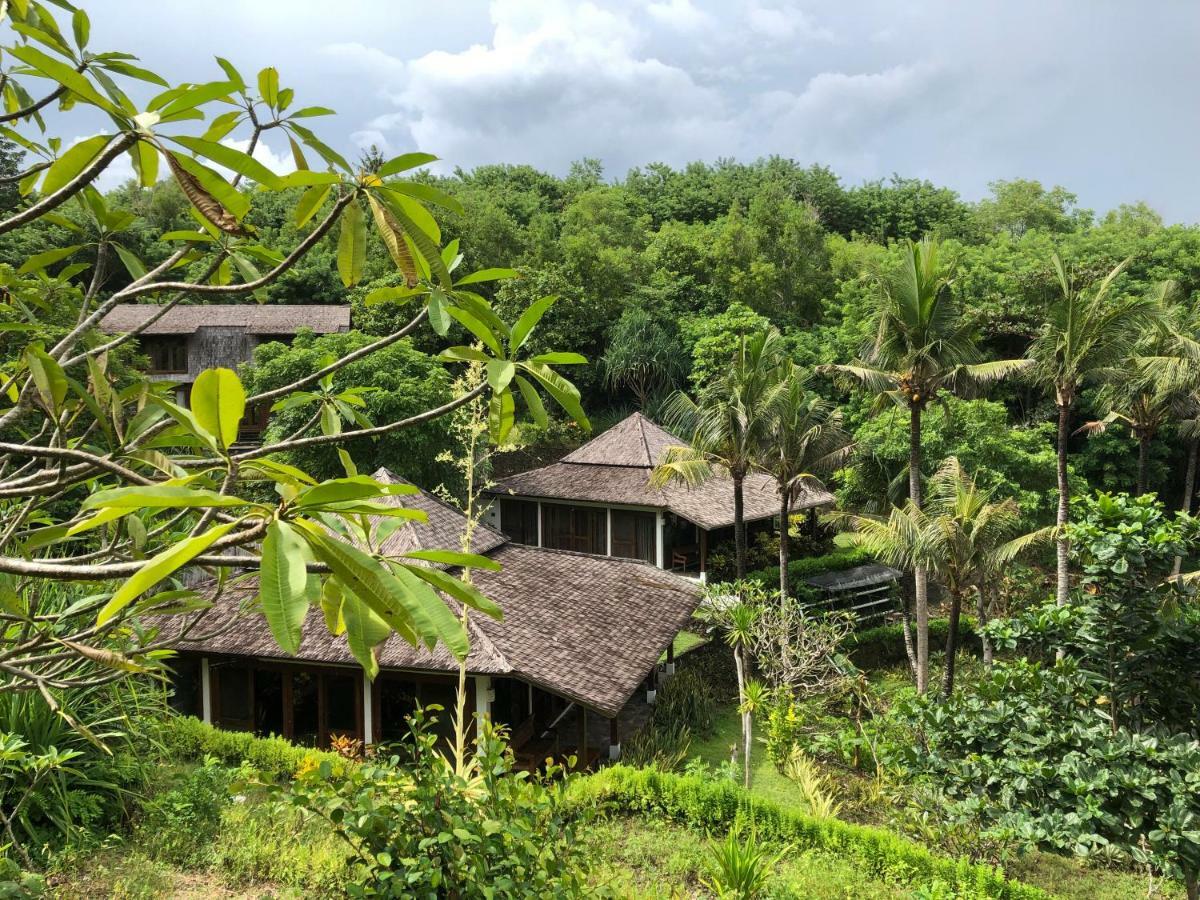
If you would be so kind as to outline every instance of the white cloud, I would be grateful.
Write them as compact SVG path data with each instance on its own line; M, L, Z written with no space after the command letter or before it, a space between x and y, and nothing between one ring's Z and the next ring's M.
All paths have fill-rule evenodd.
M648 15L665 26L681 31L692 31L711 26L716 22L711 15L699 9L689 0L666 0L666 2L652 2L647 8Z
M745 14L747 23L752 31L759 36L776 41L804 40L813 41L831 41L834 35L828 28L819 26L803 11L795 7L766 5L755 0L751 0L747 6Z

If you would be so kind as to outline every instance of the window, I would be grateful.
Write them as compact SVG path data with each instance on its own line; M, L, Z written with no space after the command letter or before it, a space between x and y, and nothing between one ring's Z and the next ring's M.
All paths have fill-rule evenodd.
M536 502L503 498L499 501L501 529L513 542L535 546L538 544L538 511Z
M612 533L611 556L642 560L652 563L657 563L656 540L656 518L654 513L614 509L611 512Z
M543 546L554 549L570 550L600 555L606 555L607 533L607 517L605 508L581 507L553 504L542 504L543 524Z
M187 338L182 336L151 336L142 339L142 350L149 357L151 374L179 374L188 372Z

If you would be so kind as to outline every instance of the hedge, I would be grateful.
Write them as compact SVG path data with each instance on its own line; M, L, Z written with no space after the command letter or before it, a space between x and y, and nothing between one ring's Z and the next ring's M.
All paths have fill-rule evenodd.
M789 561L788 569L791 581L795 585L805 578L826 572L840 571L873 562L872 555L859 548L848 548L835 550L822 556L802 558ZM750 571L746 576L747 580L758 581L769 587L777 587L779 583L779 566Z
M837 819L818 819L750 795L734 782L615 765L573 783L568 796L571 802L594 807L602 803L622 813L664 817L703 833L726 831L740 822L751 820L759 837L799 850L825 850L856 862L869 877L915 887L941 882L961 895L998 900L1050 900L1043 890L1005 878L1001 870L989 866L938 856L910 840L881 829L847 823Z
M333 752L317 750L296 745L281 737L259 737L247 732L224 731L191 716L178 716L168 721L163 730L162 740L168 756L179 761L201 760L210 755L226 765L235 766L247 763L268 779L275 781L290 780L299 769L312 767L324 760L330 760L337 769L347 764L346 759Z
M842 649L859 669L887 668L907 661L902 626L899 622L862 630L848 635ZM965 615L960 619L959 646L963 649L978 653L980 646L974 619ZM948 619L943 618L930 619L929 628L931 649L935 649L944 646L949 627ZM915 642L915 630L912 636Z

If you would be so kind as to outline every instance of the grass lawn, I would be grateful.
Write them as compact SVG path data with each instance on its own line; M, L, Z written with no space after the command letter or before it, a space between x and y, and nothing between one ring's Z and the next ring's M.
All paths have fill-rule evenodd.
M709 896L701 881L707 875L708 838L683 827L646 818L617 817L595 823L586 837L598 860L592 883L609 888L617 897L650 898ZM913 896L913 890L865 878L850 864L836 856L818 851L785 853L776 868L770 895L821 900L907 900Z
M703 646L708 643L710 639L702 635L687 631L681 631L675 638L673 644L674 655L676 659L689 652ZM660 663L666 661L667 657L665 651L660 657Z

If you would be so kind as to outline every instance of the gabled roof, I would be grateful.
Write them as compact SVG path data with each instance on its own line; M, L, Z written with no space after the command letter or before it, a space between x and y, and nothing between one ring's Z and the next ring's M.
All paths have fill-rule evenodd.
M472 674L516 676L609 717L618 713L694 611L701 597L698 584L642 562L515 545L493 529L481 525L474 533L474 549L501 564L501 571L474 570L473 583L483 594L501 605L504 615L500 621L475 612L469 617L470 649L467 668ZM273 638L261 614L243 612L257 594L257 581L250 579L227 588L203 620L204 639L182 643L181 650L289 660ZM462 514L425 491L389 498L390 502L426 511L430 523L410 523L389 538L388 553L401 553L416 549L459 549L464 519ZM443 646L414 648L393 633L376 651L383 669L454 672L459 665ZM343 638L330 636L318 608L307 613L298 661L356 665ZM184 617L173 617L165 627L182 627ZM381 480L397 479L383 468L375 476ZM462 610L454 600L443 598L456 614Z
M729 526L734 522L733 481L722 472L696 487L674 481L658 489L649 485L650 474L667 447L684 443L639 413L635 413L557 462L498 480L491 490L494 494L544 499L647 507L667 510L708 530ZM752 521L773 517L779 514L779 498L774 480L756 471L746 476L743 486L745 520ZM795 511L833 503L833 495L823 490L804 489L791 508Z
M309 329L316 333L331 333L348 330L350 326L350 306L307 304L260 304L251 302L243 304L206 304L178 305L170 309L140 333L147 335L181 335L194 333L202 327L240 328L251 335L294 334L303 329ZM160 307L153 304L128 303L118 305L101 320L100 329L110 333L125 333L141 326L160 311Z

